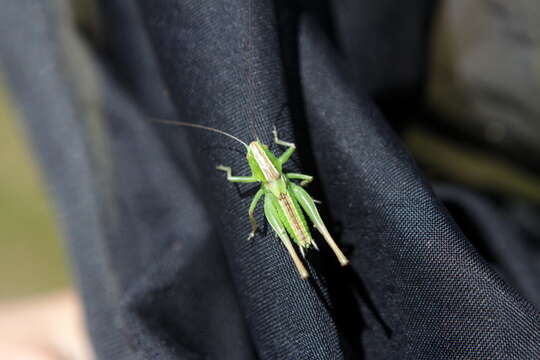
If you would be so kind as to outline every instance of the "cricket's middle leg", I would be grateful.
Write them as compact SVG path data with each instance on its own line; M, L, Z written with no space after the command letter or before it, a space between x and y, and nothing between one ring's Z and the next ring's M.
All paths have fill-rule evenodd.
M257 191L250 205L248 213L248 216L252 226L252 230L248 236L248 240L252 239L255 235L257 228L258 227L254 216L254 212L258 203L260 199L264 193L264 191L262 188Z
M290 179L295 179L302 180L300 183L301 186L305 186L314 180L313 176L297 173L288 173L287 172L286 177Z

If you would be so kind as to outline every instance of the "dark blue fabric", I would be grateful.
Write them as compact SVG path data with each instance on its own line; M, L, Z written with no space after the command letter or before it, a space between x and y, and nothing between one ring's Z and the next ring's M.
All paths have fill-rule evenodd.
M98 15L95 22L71 18L68 4L2 0L0 15L0 60L6 83L20 109L65 225L77 281L84 298L89 330L99 359L535 359L540 357L540 329L536 211L526 207L512 208L510 216L500 215L492 201L453 186L437 186L435 194L394 131L422 107L428 36L433 7L432 2L379 2L162 0L130 2L111 0L92 2ZM150 117L176 119L216 127L249 141L255 132L266 144L272 144L271 129L276 125L282 138L297 143L298 149L286 169L316 175L309 191L322 202L322 215L352 264L342 269L322 239L317 238L321 251L307 254L311 279L301 281L284 247L265 225L252 241L246 239L251 228L246 213L257 186L229 184L215 166L221 164L231 166L235 174L249 174L241 145L214 133L152 123ZM257 210L257 221L264 223L261 209Z

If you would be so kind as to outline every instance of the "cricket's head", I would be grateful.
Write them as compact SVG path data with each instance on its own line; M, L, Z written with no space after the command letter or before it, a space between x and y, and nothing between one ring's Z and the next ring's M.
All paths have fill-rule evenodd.
M268 182L276 180L280 178L282 169L278 159L272 154L267 145L263 144L258 140L252 142L248 145L248 149L246 157L253 174L260 182Z
M248 153L255 154L253 153L261 152L265 152L269 151L268 146L264 144L259 140L255 140L255 141L250 142L248 146Z

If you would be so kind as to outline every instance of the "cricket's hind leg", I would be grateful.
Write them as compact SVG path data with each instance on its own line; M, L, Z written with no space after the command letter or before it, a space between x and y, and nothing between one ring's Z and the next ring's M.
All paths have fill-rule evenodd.
M290 189L291 191L302 208L304 210L315 226L317 230L321 233L328 244L335 254L342 267L343 266L346 266L349 262L346 257L337 245L331 236L326 227L320 216L313 200L307 192L301 187L293 183L290 183Z
M280 239L286 248L294 263L302 279L305 279L309 277L309 274L301 260L298 256L288 235L284 226L279 217L278 210L279 203L277 199L274 195L270 194L266 194L265 199L264 205L264 209L265 215L269 223Z

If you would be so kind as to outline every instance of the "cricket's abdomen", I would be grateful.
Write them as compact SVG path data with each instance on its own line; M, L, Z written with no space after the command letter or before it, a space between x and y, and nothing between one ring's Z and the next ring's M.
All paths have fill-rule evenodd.
M307 248L311 246L313 240L312 239L303 216L297 207L288 193L281 193L279 197L279 203L287 221L289 226L289 230L291 233L291 235L297 244L302 247Z

